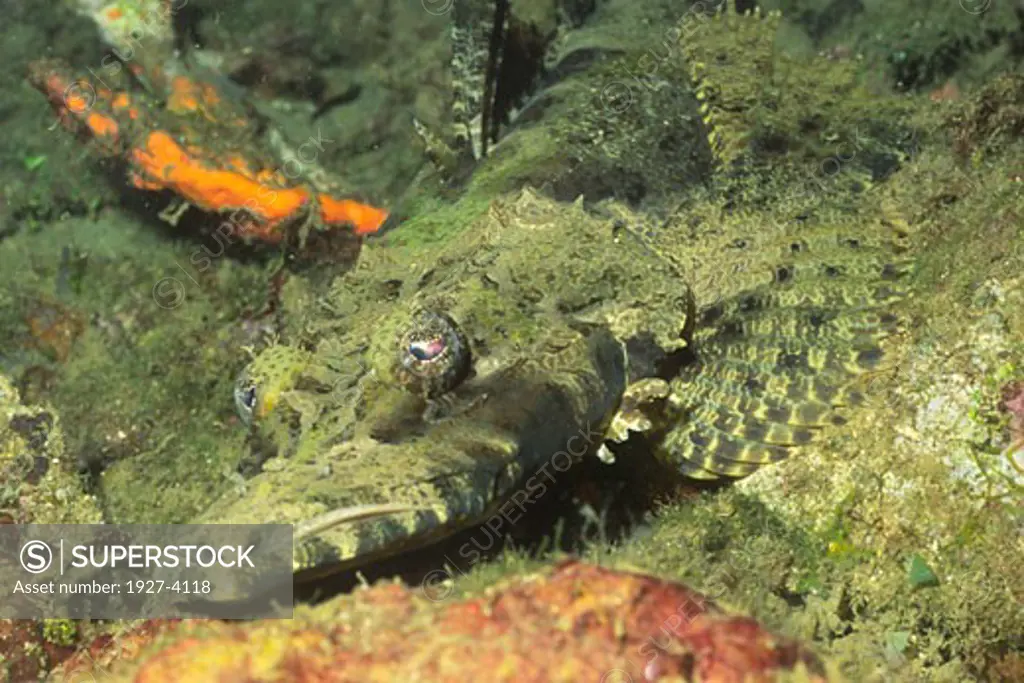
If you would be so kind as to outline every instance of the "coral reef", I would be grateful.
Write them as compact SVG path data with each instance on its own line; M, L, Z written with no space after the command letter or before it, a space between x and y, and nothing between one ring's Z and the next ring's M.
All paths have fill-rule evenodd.
M892 363L863 379L867 405L803 456L765 469L738 485L661 505L630 540L591 551L605 561L679 581L813 647L852 681L1019 681L1024 670L1019 569L1023 561L1020 440L1023 324L1020 77L1006 76L978 89L976 79L1016 63L1013 3L996 3L975 22L963 4L782 2L783 16L697 17L670 3L608 2L554 41L548 79L517 113L457 203L424 182L401 227L378 238L376 247L417 249L454 238L487 210L493 196L529 183L564 199L615 199L678 217L641 226L654 248L667 239L690 245L708 280L691 284L708 300L728 277L753 277L731 240L766 219L786 224L870 221L906 235L918 265L899 318L907 322L885 350ZM239 485L245 431L230 405L235 378L248 359L243 349L278 333L304 341L300 332L322 317L323 282L300 273L283 284L274 316L263 316L276 264L223 257L222 244L168 238L119 208L116 194L70 138L45 132L53 117L17 71L0 75L10 134L0 141L0 359L5 420L0 423L5 511L13 519L94 519L169 522L191 520L213 499ZM396 188L419 168L407 112L437 109L431 90L442 90L444 18L425 19L421 7L303 2L300 7L253 1L244 12L218 12L216 2L197 0L189 28L217 53L212 60L262 86L275 111L302 140L321 121L327 138L343 132L318 163L352 172L360 187ZM148 670L153 677L204 652L219 666L250 653L249 664L300 676L343 661L328 637L353 642L352 618L375 619L356 596L302 612L301 629L273 622L245 627L197 624L148 648L144 657L117 670L122 680ZM4 16L17 27L3 43L11 64L38 59L41 44L78 66L103 64L93 19L77 22L68 8L20 3ZM36 675L69 652L65 648L42 657L44 631L62 644L70 633L55 625L3 623L7 674L19 681ZM380 586L372 591L379 628L408 625L394 651L431 657L443 643L395 617L420 612L410 591ZM502 563L481 564L452 587L480 610L492 604L471 593L523 569ZM212 131L199 106L182 115L155 107L151 116ZM551 662L548 641L533 636L520 663ZM112 89L97 107L149 105L136 84L122 102ZM815 62L780 53L775 29L800 51L828 50ZM300 103L307 72L326 83L315 102ZM593 667L623 643L615 636L580 664ZM934 103L922 92L951 77L960 85ZM169 278L187 286L168 299L153 295ZM169 181L140 160L139 183ZM395 39L393 25L424 41L422 48ZM881 96L892 84L908 89L904 97ZM98 500L81 494L78 468ZM265 56L271 44L283 54L273 65ZM700 193L708 183L721 194L711 201ZM387 301L388 290L354 292ZM582 607L563 594L550 604ZM176 92L187 103L195 80ZM946 46L971 44L949 59ZM103 642L87 652L103 662ZM252 175L274 164L248 164ZM740 215L737 204L764 209ZM213 164L225 162L219 140Z

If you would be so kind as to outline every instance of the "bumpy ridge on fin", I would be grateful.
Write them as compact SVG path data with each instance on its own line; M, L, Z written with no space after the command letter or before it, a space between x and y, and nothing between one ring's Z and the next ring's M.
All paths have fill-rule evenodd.
M737 13L734 0L726 0L696 38L682 43L683 53L689 66L691 81L711 148L722 166L728 166L742 156L750 129L750 110L763 101L761 94L752 90L752 86L767 87L772 78L774 40L781 13L774 11L763 14L759 7L742 15ZM740 60L751 79L739 81L730 75ZM719 76L723 70L727 77Z

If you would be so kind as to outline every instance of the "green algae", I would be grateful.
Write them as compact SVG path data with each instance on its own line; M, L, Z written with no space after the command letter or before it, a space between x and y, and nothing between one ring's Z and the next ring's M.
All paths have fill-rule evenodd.
M470 195L456 202L435 198L419 197L404 204L402 208L410 215L409 219L402 224L401 229L390 232L379 238L372 239L369 243L411 251L428 249L435 244L448 242L469 226L471 222L485 212L490 203L490 197L483 192L478 195Z
M50 643L61 646L69 646L75 644L80 636L79 632L78 623L72 620L66 619L43 619L43 638Z
M90 490L98 495L108 521L182 522L194 516L221 487L230 485L245 434L236 427L231 395L234 377L248 359L242 348L258 330L236 322L241 310L259 310L268 277L260 264L242 265L223 259L205 273L189 262L205 245L178 244L173 248L149 226L135 226L113 218L98 222L71 219L50 226L46 233L22 232L5 240L0 256L2 277L4 369L40 380L22 384L31 393L47 396L71 428L66 435L69 471L85 471ZM31 323L42 316L56 330L68 329L69 357L57 359L41 350L41 325ZM84 254L80 274L69 279L60 261L63 244ZM154 297L154 291L162 283L171 287L172 300Z
M114 202L115 195L94 165L83 157L80 145L64 133L48 104L25 80L27 61L48 57L78 58L98 66L103 55L96 31L86 19L79 17L67 3L60 2L47 5L20 5L12 8L5 21L5 39L0 47L0 55L8 66L0 75L0 100L6 134L0 141L0 198L0 237L21 227L40 227L68 215L90 215L98 204ZM44 157L47 163L28 168L23 164Z
M959 2L929 2L925 0L908 0L897 3L877 0L849 3L824 0L766 0L762 5L767 9L781 9L784 15L800 23L817 49L832 55L856 55L863 63L862 70L876 83L900 89L921 90L938 87L951 78L961 83L979 82L1001 72L1021 57L1014 44L1022 34L1021 18L1012 3L992 2L988 0L963 0Z
M916 554L911 557L907 571L907 579L912 588L934 587L940 585L940 581L925 559L920 554Z
M570 31L562 27L547 58L551 72L568 75L529 99L513 116L502 139L476 167L465 189L465 196L492 197L530 184L562 200L572 200L581 195L592 201L610 197L635 204L644 202L654 207L670 202L671 195L703 183L712 162L706 145L692 143L703 139L697 107L687 82L685 68L677 59L679 37L704 20L698 14L665 0L646 3L608 3L599 5L585 24ZM659 27L656 44L650 42L651 27Z

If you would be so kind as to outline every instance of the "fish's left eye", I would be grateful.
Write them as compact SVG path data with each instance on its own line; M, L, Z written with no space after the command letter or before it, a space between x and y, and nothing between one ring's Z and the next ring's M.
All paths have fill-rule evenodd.
M415 315L410 326L401 339L398 352L399 376L403 383L413 390L422 392L429 396L437 396L453 389L468 376L471 365L471 356L468 342L456 323L447 314L424 311Z
M242 420L247 425L251 425L253 421L253 415L256 403L257 392L256 388L248 378L244 372L236 382L233 394L237 413Z

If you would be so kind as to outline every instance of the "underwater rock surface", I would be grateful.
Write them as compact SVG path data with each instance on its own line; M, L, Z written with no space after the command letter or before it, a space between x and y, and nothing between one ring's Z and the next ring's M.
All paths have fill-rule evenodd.
M608 2L552 50L559 79L541 92L469 179L458 203L431 177L406 209L408 219L367 251L416 250L454 240L504 194L529 184L563 201L583 195L595 216L621 202L650 215L638 228L656 249L687 254L688 281L703 305L766 276L773 259L750 246L778 225L881 226L906 235L917 267L899 314L902 326L884 348L890 364L863 379L864 404L803 453L717 492L672 497L631 537L590 551L603 560L691 586L789 638L808 643L852 681L1011 681L1024 679L1024 493L1019 388L1024 380L1024 217L1024 81L1017 75L976 82L1016 60L1012 4L1000 3L974 23L967 3L929 4L924 22L913 20L919 3L779 3L785 15L695 22L684 44L670 45L686 9L677 4ZM273 259L214 257L201 269L194 258L217 245L186 240L127 211L70 139L55 143L45 102L24 83L1 75L12 130L32 131L0 141L5 181L0 206L0 362L11 380L0 380L0 468L5 511L11 519L136 521L179 522L194 518L217 496L241 487L245 429L232 410L232 386L249 353L277 337L302 345L304 329L325 327L320 304L335 274L292 272L283 286L272 280L280 265ZM429 42L418 61L384 32L366 32L356 44L338 39L348 14L331 15L330 30L318 31L317 3L306 3L293 29L246 34L240 27L273 15L279 3L253 3L252 12L207 13L195 23L226 62L272 77L259 84L300 139L316 131L286 102L310 61L338 94L324 121L344 135L324 158L382 192L413 176L417 161L396 112L411 98L428 111L437 104L418 87L441 72L441 42ZM211 664L228 665L252 651L252 666L285 667L299 681L304 663L318 676L337 653L321 647L328 630L344 639L359 613L357 596L308 611L311 634L273 622L245 627L196 625L203 637L171 636L118 675L157 675L224 640ZM4 43L13 64L37 58L49 35L59 56L99 65L95 29L69 19L70 11L22 6L9 19L29 28ZM475 595L543 562L512 560L476 565L454 588L462 606L491 604ZM346 108L346 78L373 83L373 50L387 45L393 88L373 89ZM295 43L309 38L309 53L266 65L245 44ZM388 143L360 152L360 121L382 101L390 102L371 139ZM415 600L412 591L379 586L371 594L403 616ZM185 286L182 305L169 308L153 298L155 285L177 276ZM16 680L45 671L59 655L25 669L5 650L7 673ZM777 36L790 37L820 59L798 58L778 50ZM18 648L44 631L34 624L3 643ZM554 667L544 639L536 639L528 652ZM583 608L568 594L551 594L549 605ZM964 76L958 87L927 95L951 74ZM346 68L347 51L366 46L356 69ZM387 637L421 638L412 625ZM441 24L422 25L432 40ZM965 48L949 60L949 43ZM652 579L615 579L653 586Z
M779 680L776 673L797 670L789 680L825 682L825 668L813 653L794 641L772 635L751 619L726 613L704 596L680 584L577 562L565 562L549 569L502 581L479 598L448 602L443 584L425 593L393 584L361 589L311 609L300 610L294 619L236 626L222 623L156 624L151 633L127 634L67 663L56 678L104 674L110 682L175 683L198 680L353 681L446 680L605 682L658 681L733 683Z

